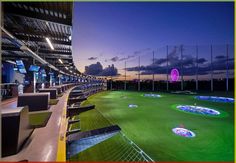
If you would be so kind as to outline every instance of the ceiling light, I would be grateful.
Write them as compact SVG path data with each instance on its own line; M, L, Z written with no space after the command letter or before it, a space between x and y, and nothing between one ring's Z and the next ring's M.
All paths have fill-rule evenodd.
M60 59L58 59L61 64L63 64L63 61Z
M16 62L10 60L6 60L6 62L16 65Z
M48 40L50 39L46 37L46 40L52 50L54 50L54 48L50 40Z

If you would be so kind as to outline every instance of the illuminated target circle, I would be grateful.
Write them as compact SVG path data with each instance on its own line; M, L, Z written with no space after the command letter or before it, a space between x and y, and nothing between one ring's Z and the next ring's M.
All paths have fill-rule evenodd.
M171 70L171 81L174 82L175 82L179 80L179 73L178 69L175 68Z
M184 137L191 138L196 136L197 135L193 132L187 129L183 128L173 128L172 131L177 135Z

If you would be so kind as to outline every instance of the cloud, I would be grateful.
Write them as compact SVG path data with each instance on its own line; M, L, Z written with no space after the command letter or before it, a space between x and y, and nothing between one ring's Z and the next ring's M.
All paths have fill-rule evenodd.
M142 49L134 51L134 55L138 55L144 52L146 52L151 50L151 48L145 48L143 49Z
M222 55L219 55L214 58L218 59L225 59L226 57Z
M126 57L120 58L119 61L124 61L129 59L135 57L135 55L129 55Z
M88 60L97 60L99 58L97 57L89 57Z
M199 58L197 61L198 64L202 64L208 61L204 58Z
M112 62L116 62L120 59L118 58L120 57L116 56L110 59Z
M116 62L128 60L128 59L133 58L138 55L142 53L147 52L151 50L151 48L146 48L142 49L139 50L135 51L134 51L132 55L130 55L120 58L119 55L123 55L126 53L124 52L117 52L116 56L117 54L118 56L113 57L109 59L106 59L103 61L108 62L109 61Z
M196 71L196 62L197 62L199 66L198 69L198 74L201 75L205 75L210 73L212 68L215 72L223 70L227 69L226 68L226 57L222 56L216 56L212 63L213 67L211 67L211 63L206 59L204 58L200 58L196 61L196 58L191 55L183 55L183 59L181 62L180 51L180 47L175 46L172 50L168 55L168 63L169 71L168 69L169 74L172 68L178 68L180 71L181 63L183 67L183 75L192 76L190 75L195 75ZM146 66L141 66L140 69L142 75L159 74L166 74L167 71L166 66L167 59L165 58L154 59L154 63ZM228 61L228 65L229 69L234 69L234 59L229 57ZM127 71L139 71L139 67L137 66L135 67L126 68Z
M116 67L114 67L113 63L110 67L110 65L107 67L103 69L103 67L100 62L95 63L97 64L92 64L88 66L85 66L85 74L88 75L103 76L116 76L118 75L118 71Z
M135 57L135 55L129 55L126 57L119 58L118 56L112 57L112 58L108 60L109 59L105 59L105 62L111 61L114 62L124 61L129 59Z

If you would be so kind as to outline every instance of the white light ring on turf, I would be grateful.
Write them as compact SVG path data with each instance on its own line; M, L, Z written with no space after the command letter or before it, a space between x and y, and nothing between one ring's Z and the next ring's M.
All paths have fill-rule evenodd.
M162 96L158 94L145 94L142 96L147 97L151 97L158 98Z
M234 102L234 98L223 97L211 96L195 96L195 98L199 100L203 100L217 102L234 103L232 102Z
M216 110L205 107L200 106L186 105L178 105L177 107L178 109L183 111L197 114L208 115L213 115L215 116L220 115L220 112Z
M176 127L178 128L173 128L172 131L177 135L189 138L195 137L197 135L195 133L187 129L183 128L180 128Z
M137 108L139 106L134 104L129 104L128 107L131 108Z

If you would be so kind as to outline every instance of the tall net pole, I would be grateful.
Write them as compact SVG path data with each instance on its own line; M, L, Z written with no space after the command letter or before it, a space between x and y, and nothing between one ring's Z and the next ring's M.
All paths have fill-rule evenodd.
M212 44L211 46L211 91L213 91L213 62L212 64L213 57L213 53Z
M153 53L153 70L152 83L152 91L156 90L155 89L155 86L154 81L155 83L154 78L155 78L154 73L154 50Z
M124 86L124 90L128 89L127 88L126 83L127 85L126 80L126 60L125 62L125 79Z
M196 46L196 91L198 91L198 46Z
M182 44L180 48L182 49L180 49L181 55L181 90L185 89L183 87L183 47Z
M140 91L140 55L138 61L139 66L138 77L138 91Z
M112 91L112 76L111 76L110 88Z
M229 71L228 68L229 70L228 65L228 57L229 59L228 52L228 48L229 48L227 43L226 48L226 91L228 91L228 83L229 75Z
M169 77L168 70L168 44L167 46L167 52L166 56L167 54L166 58L167 56L166 60L167 58L166 63L167 63L166 66L166 73L167 77L166 81L167 87L167 92L169 89L169 85L168 81Z

